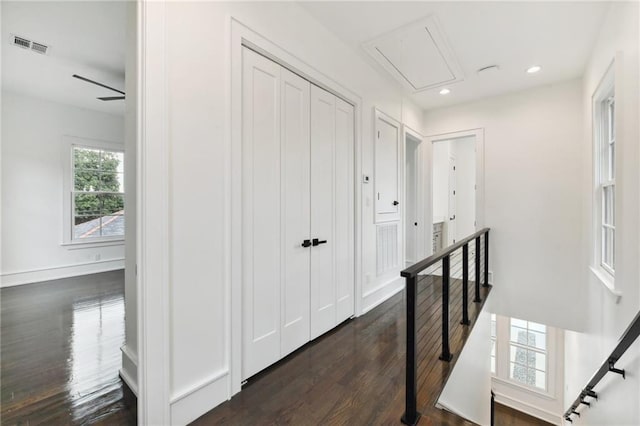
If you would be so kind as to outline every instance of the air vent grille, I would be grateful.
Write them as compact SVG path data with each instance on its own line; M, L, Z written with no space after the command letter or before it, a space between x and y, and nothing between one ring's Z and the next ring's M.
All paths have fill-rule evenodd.
M31 41L21 37L17 36L13 36L13 44L19 47L27 49L31 48Z
M48 46L35 42L33 42L31 48L34 51L41 54L46 54L48 49Z
M47 54L50 48L50 46L27 39L27 38L15 35L12 34L11 44L20 48L27 49L40 54Z

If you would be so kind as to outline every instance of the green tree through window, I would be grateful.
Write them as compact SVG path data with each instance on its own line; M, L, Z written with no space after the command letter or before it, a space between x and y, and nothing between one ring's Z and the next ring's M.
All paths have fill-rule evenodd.
M122 152L75 146L73 150L73 170L74 238L78 239L124 235L124 156Z

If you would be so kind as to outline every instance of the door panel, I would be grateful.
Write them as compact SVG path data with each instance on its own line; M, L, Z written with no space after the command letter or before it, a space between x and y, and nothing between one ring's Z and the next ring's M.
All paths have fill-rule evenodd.
M399 182L399 125L381 114L377 112L376 125L375 154L375 197L376 221L382 221L399 220Z
M335 273L336 240L335 235L335 136L335 96L312 84L311 89L311 237L328 242L312 247L311 266L311 340L334 327L336 323L336 296Z
M310 239L310 121L310 83L282 67L281 95L282 99L281 107L282 187L282 220L281 224L283 243L282 268L283 272L282 295L282 323L281 358L309 341L310 331L310 266L311 248L302 246L303 239Z
M280 356L280 340L281 222L280 102L280 66L248 49L243 49L243 162L242 166L243 242L242 268L243 272L243 358L242 378L247 378L278 360Z
M448 246L456 242L456 212L457 208L456 201L456 157L449 157L449 164L448 205L448 226L447 230L448 238Z
M354 172L353 168L354 120L354 107L340 99L336 98L335 118L336 122L335 161L335 230L337 309L336 325L354 315L354 277L355 273L354 260Z

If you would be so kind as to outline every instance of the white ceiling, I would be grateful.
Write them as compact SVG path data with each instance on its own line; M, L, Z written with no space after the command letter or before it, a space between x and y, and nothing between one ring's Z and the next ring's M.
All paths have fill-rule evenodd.
M115 1L102 2L98 1L56 2L2 1L2 87L7 90L84 108L120 115L124 114L124 101L103 102L95 98L101 96L113 96L118 94L71 77L77 74L124 91L126 6L125 2ZM50 46L49 54L43 55L11 45L11 33Z
M434 108L569 79L581 76L609 5L607 2L383 2L304 2L300 3L309 13L389 79L394 79L364 51L363 44L426 17L435 15L463 71L464 80L450 85L451 93L444 96L439 94L439 88L411 94L416 103L424 108ZM501 68L498 72L480 75L476 72L479 68L495 64ZM526 74L526 69L533 65L541 65L543 70L536 74Z

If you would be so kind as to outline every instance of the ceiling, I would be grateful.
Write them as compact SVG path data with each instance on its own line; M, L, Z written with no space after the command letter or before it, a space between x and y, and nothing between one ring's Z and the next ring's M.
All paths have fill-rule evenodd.
M399 84L416 103L426 109L440 107L569 79L581 76L609 5L607 2L385 2L301 2L301 6L387 78ZM416 92L403 83L368 53L371 42L381 39L429 19L436 19L444 39L462 72L462 80ZM415 59L416 43L405 43L394 59L405 66L407 75L417 76L435 74L437 70L426 69L425 60ZM499 65L499 72L478 74L476 70L490 65ZM540 65L543 69L535 74L527 74L525 70L534 65ZM445 96L438 93L445 86L452 91Z
M2 88L7 90L53 101L117 115L124 115L124 101L103 102L95 98L118 95L116 93L73 78L72 74L78 74L120 90L124 90L126 3L118 1L37 2L25 1L2 1ZM12 34L50 46L48 53L44 55L12 45Z

